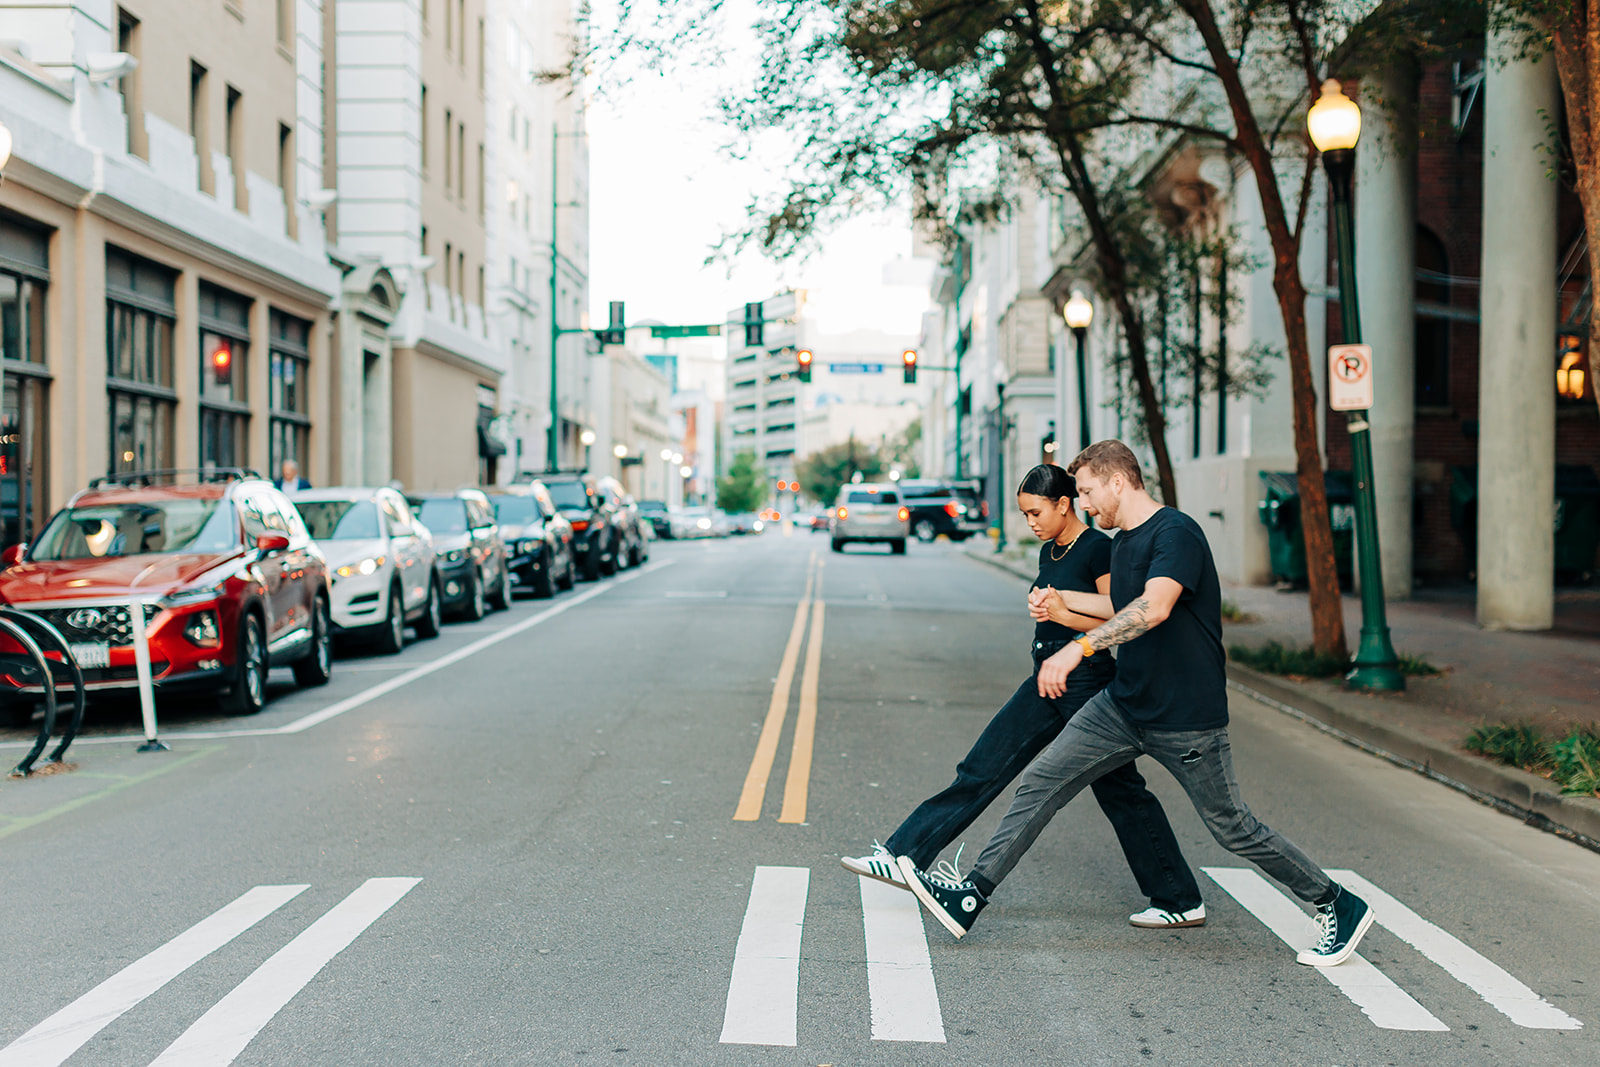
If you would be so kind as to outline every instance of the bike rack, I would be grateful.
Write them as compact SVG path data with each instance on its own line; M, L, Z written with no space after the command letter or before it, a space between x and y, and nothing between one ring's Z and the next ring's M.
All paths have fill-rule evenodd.
M45 714L36 743L11 772L12 777L27 777L53 734L58 711L56 667L64 668L70 675L74 691L74 712L58 746L46 762L61 763L65 753L81 726L86 706L86 692L81 671L65 638L56 627L36 615L8 607L0 607L0 630L17 640L31 656L40 670L45 703ZM48 658L28 630L37 634L63 658L59 661Z

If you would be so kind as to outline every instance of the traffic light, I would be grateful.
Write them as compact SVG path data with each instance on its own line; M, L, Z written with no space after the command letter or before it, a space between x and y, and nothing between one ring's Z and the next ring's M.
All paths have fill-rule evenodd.
M802 349L797 352L798 376L801 382L810 382L814 355L809 349Z
M228 386L231 382L231 345L226 341L219 341L211 353L210 359L214 377L215 384L219 386Z
M763 302L746 302L744 310L744 321L745 347L761 347L764 343L764 327Z
M594 331L596 337L601 344L624 344L626 340L625 309L623 301L611 301L609 307L609 322L606 329Z
M916 381L916 367L918 355L915 350L908 349L903 352L903 363L904 383L913 385Z

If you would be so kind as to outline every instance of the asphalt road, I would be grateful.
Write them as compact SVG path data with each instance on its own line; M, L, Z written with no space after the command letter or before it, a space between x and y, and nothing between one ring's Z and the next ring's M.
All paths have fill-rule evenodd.
M1211 918L1206 928L1164 933L1131 929L1125 916L1143 905L1105 821L1086 794L1060 814L962 942L916 912L910 895L847 875L837 858L866 851L950 776L954 763L1027 669L1024 584L942 545L829 553L823 537L796 536L656 544L648 568L464 625L391 658L347 654L321 691L276 684L267 710L250 720L216 719L203 704L162 709L169 753L135 754L136 712L102 708L67 774L0 783L0 1063L201 1065L668 1064L1597 1064L1600 1054L1600 856L1538 832L1237 696L1231 734L1244 791L1257 813L1330 868L1351 869L1390 899L1356 961L1328 973L1299 966L1270 923L1298 946L1310 941L1310 920L1213 843L1165 772L1146 769L1200 878ZM971 858L1000 817L993 810L966 833Z

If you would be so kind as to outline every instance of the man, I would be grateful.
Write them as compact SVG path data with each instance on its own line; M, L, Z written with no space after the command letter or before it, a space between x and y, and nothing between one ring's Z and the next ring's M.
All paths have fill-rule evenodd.
M1083 661L1120 645L1117 671L1109 686L1089 699L1025 773L1009 810L965 881L925 873L907 856L896 860L914 893L954 935L963 936L995 890L1054 814L1088 783L1146 753L1174 774L1219 845L1251 861L1317 909L1319 941L1296 956L1303 965L1334 966L1349 958L1374 919L1368 904L1335 882L1290 841L1258 821L1243 802L1231 762L1218 576L1204 534L1190 517L1156 502L1145 490L1137 458L1121 441L1102 441L1084 450L1070 466L1085 510L1102 527L1122 530L1113 545L1109 604L1097 594L1060 594L1063 607L1085 615L1112 615L1042 663L1037 677L1041 695L1056 696Z
M282 462L280 471L281 475L274 483L275 487L284 491L292 491L312 488L311 483L306 479L300 476L300 469L297 462L292 459L286 459Z

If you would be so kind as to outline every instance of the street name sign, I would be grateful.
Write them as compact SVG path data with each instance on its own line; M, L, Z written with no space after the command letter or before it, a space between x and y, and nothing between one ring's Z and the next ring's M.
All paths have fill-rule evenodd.
M883 373L885 364L852 363L830 363L826 366L831 373Z
M1333 410L1346 411L1371 409L1374 397L1371 346L1364 344L1332 345L1329 350L1329 403Z
M650 327L652 339L720 336L722 331L722 326L717 324L709 325L663 325Z

